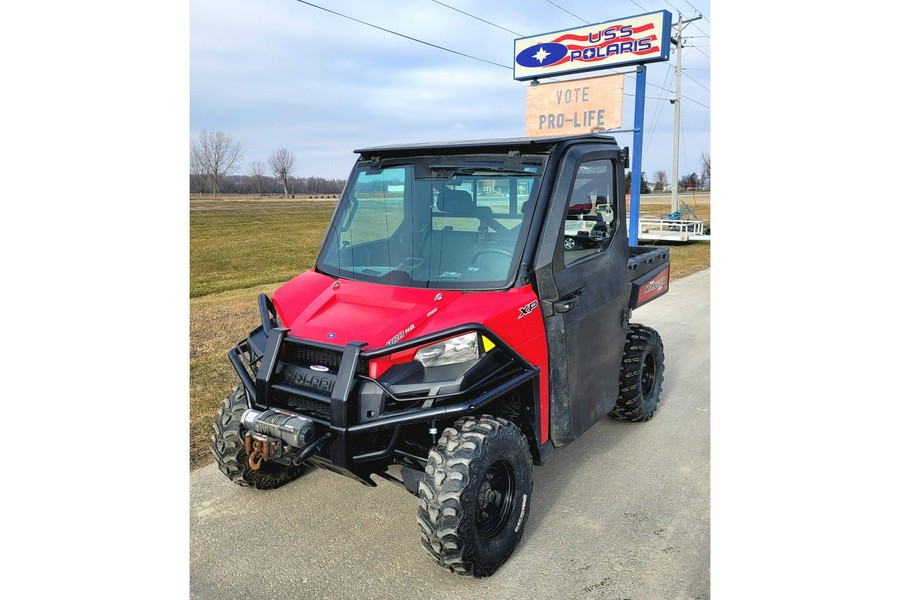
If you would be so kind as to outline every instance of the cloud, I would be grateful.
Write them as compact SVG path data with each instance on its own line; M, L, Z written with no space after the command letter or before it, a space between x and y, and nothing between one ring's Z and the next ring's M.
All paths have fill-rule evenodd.
M448 49L511 67L505 68L418 43L297 2L278 0L191 0L191 135L203 130L223 130L238 138L245 150L245 166L254 160L266 160L274 149L285 145L297 155L300 174L345 178L354 160L352 150L363 146L411 142L524 136L525 83L512 80L514 35L438 4L421 0L319 1L320 6ZM546 1L484 3L448 0L449 4L498 25L528 35L580 26L581 22ZM646 119L657 113L652 146L645 140L644 171L671 170L672 140L672 111L666 91L648 86L648 95L662 100L647 100ZM709 109L694 110L686 100L681 107L685 145L695 155L681 172L699 171L699 152L709 150ZM634 5L625 1L605 4L600 15L595 3L581 0L566 3L567 10L598 22L635 14ZM671 88L671 66L661 63L649 66L648 83ZM683 78L683 92L709 107L709 93ZM709 60L696 51L685 53L684 63L709 69ZM631 129L633 96L626 96L622 127ZM690 74L708 88L708 70ZM626 78L626 94L634 94L634 78ZM620 144L632 145L631 134L620 134Z

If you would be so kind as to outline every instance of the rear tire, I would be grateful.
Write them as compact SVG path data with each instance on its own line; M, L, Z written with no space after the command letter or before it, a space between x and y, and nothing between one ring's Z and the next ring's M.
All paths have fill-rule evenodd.
M638 324L629 325L620 374L620 391L615 407L609 414L613 417L622 421L637 422L650 420L656 410L661 392L664 375L664 350L662 341L659 335L654 329Z
M212 451L220 469L230 480L239 485L259 489L275 489L297 478L303 472L304 467L288 466L265 460L258 470L251 469L248 462L248 456L244 447L244 436L246 429L241 425L240 418L249 406L243 386L236 386L224 400L213 425L214 431L212 438Z
M526 439L515 425L505 419L488 416L460 418L453 427L445 429L436 446L430 451L424 476L417 491L420 499L417 519L422 531L422 545L437 564L454 573L477 577L490 576L509 558L521 539L529 511L529 501L532 490L532 461Z

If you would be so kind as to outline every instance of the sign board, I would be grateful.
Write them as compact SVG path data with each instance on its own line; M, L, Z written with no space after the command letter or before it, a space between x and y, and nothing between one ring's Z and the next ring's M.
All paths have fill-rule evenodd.
M624 95L624 75L613 75L528 86L526 94L526 135L530 137L551 136L591 133L596 127L605 130L621 128L623 99Z
M524 80L633 64L668 60L670 47L672 14L664 10L611 21L529 37L516 39L514 45L514 79Z

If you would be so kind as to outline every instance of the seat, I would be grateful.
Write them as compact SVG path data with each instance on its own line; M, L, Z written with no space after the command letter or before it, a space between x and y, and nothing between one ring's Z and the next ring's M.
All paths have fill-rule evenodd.
M472 196L468 191L444 187L439 193L437 200L437 206L439 211L455 214L473 216L475 215L475 204Z

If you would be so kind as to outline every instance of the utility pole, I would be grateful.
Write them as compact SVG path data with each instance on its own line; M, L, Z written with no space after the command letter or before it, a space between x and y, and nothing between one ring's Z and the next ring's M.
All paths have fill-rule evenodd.
M681 84L681 52L683 40L682 33L684 24L701 19L702 15L697 16L690 19L684 20L679 12L676 37L672 38L672 42L676 47L675 99L671 102L675 105L674 120L674 134L673 157L672 178L671 185L672 189L671 212L674 213L678 211L680 207L678 199L678 166L680 126Z

